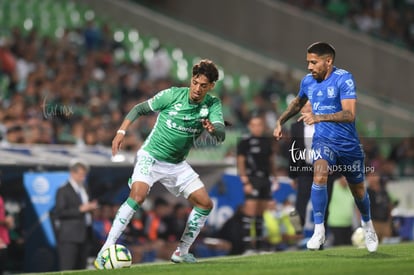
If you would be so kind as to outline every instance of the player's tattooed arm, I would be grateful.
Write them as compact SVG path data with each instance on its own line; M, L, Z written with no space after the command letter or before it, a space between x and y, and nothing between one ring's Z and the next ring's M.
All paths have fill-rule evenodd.
M356 106L356 100L354 99L346 99L341 101L342 107L342 111L337 112L332 114L325 114L317 115L316 118L316 122L341 122L350 123L354 121L355 120Z
M288 120L295 115L300 111L307 101L309 99L305 98L295 97L284 112L282 114L278 120L277 120L275 128L273 132L273 136L279 141L282 137L282 125Z
M279 119L278 122L282 125L292 117L296 115L300 111L307 101L308 100L307 98L295 97L292 101L288 106L286 110L282 114Z
M349 122L349 123L354 121L354 116L350 110L344 110L339 112L331 114L317 115L317 119L315 119L319 122Z

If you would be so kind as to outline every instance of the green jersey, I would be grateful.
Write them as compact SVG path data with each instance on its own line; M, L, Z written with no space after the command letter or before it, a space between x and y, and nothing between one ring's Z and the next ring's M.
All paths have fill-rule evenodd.
M189 87L173 87L168 89L161 91L148 101L150 109L155 112L159 112L155 126L145 141L142 148L148 152L156 159L172 163L179 163L185 159L194 143L204 130L200 119L207 119L214 124L219 123L224 125L221 102L219 98L207 94L201 103L191 103L189 97Z

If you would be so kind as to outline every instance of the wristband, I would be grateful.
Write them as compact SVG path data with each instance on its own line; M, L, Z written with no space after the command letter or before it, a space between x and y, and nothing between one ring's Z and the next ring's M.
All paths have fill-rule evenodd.
M120 134L125 135L126 133L126 131L124 130L119 129L117 132L117 134Z

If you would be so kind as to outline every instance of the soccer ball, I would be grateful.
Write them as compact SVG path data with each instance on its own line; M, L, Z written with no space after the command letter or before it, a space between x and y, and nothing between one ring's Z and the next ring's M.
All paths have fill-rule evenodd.
M358 227L353 233L351 237L352 244L358 248L365 248L365 233L363 228L362 227Z
M104 269L109 269L126 268L131 266L132 261L132 257L130 251L124 246L120 244L113 244L102 252L102 256L105 262L104 267Z

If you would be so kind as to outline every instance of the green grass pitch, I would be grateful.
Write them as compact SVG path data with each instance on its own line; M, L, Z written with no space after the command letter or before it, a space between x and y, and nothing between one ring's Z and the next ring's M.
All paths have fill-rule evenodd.
M370 253L365 249L359 249L352 247L340 247L330 248L320 251L299 251L279 252L268 254L249 256L232 256L202 259L196 264L174 264L169 262L133 265L131 268L112 270L97 270L73 271L54 273L43 273L48 275L57 274L79 274L83 275L104 274L113 275L117 274L124 275L157 275L162 274L169 275L173 274L182 275L189 274L206 275L223 274L227 275L250 274L254 275L273 274L332 274L336 275L343 274L373 274L377 275L384 274L414 274L414 242L408 242L406 243L391 245L380 245L376 253Z

